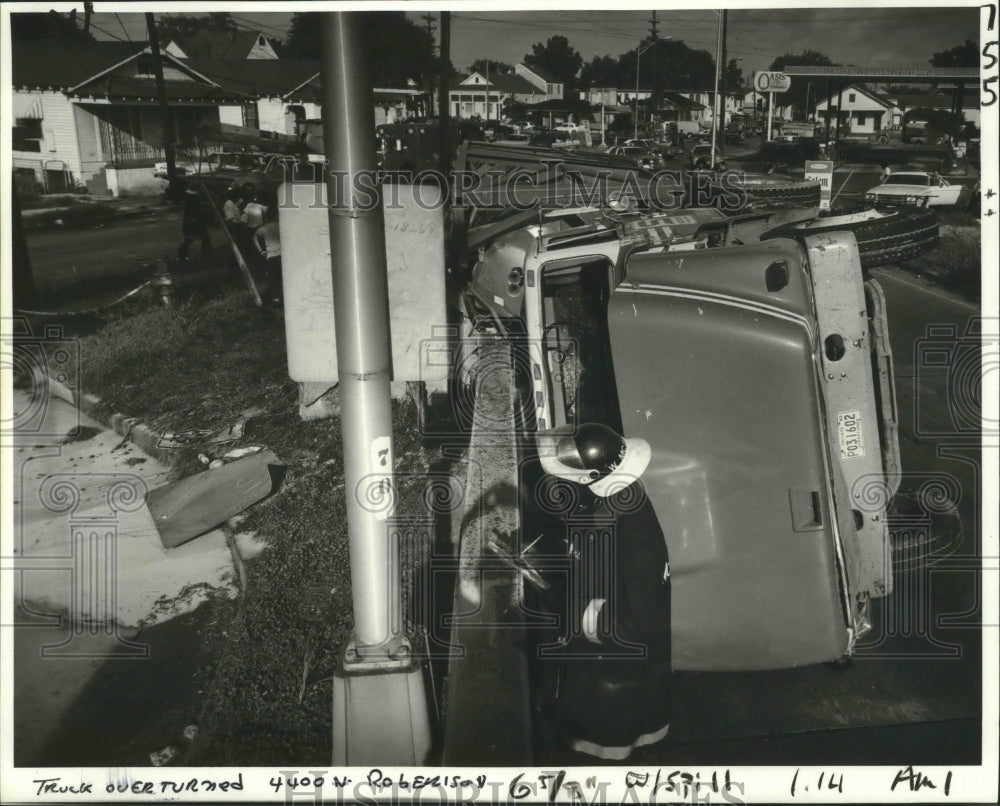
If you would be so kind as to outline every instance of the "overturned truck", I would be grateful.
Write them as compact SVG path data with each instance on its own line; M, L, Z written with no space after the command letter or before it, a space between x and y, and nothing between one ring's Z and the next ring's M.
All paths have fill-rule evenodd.
M899 253L867 246L870 229L891 240L897 225L900 250L920 250L937 237L936 225L875 213L819 219L814 208L753 204L727 215L710 208L660 212L598 208L549 210L504 232L493 222L470 228L465 238L478 246L463 299L470 333L490 333L507 340L514 355L518 425L529 438L520 458L525 463L552 450L565 429L594 421L650 443L653 459L642 480L669 545L673 668L684 670L765 670L848 659L871 626L871 600L892 593L892 567L888 515L900 472L894 383L884 294L867 270Z
M884 294L868 271L882 253L864 258L853 229L893 226L877 213L819 220L815 207L749 205L729 215L711 207L654 212L621 203L621 196L578 207L520 210L453 209L449 221L452 245L444 254L407 247L404 276L421 271L441 278L445 261L463 314L462 350L452 360L452 384L476 388L475 352L486 342L506 341L515 365L515 420L522 462L552 450L556 436L581 423L600 422L652 446L652 461L642 480L668 543L672 589L672 664L679 670L765 670L844 660L871 627L872 601L893 591L888 512L900 475L895 394ZM295 299L295 266L316 277L306 250L298 262L293 250L325 222L325 201L298 187L300 201L282 209L282 239L291 245L286 262L286 299ZM411 276L411 294L395 303L390 265L389 310L410 309L431 291ZM420 203L412 206L424 229L440 233L446 216ZM396 380L406 351L391 321ZM316 344L316 317L311 313L304 344ZM482 173L513 170L482 159ZM406 233L419 229L402 221L389 228ZM304 305L329 293L302 292Z

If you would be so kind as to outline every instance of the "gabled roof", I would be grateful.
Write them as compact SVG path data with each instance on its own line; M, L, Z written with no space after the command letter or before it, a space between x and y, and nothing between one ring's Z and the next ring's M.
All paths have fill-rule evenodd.
M54 39L41 39L29 41L13 41L11 51L12 81L14 88L35 89L67 89L128 60L146 49L147 42L119 42L115 41L71 42Z
M319 70L318 59L195 59L191 58L181 62L225 89L245 94L267 97L283 97L316 76Z
M113 100L150 102L159 99L155 79L111 74L87 83L72 94L76 97L107 98ZM164 82L167 100L175 103L196 102L213 104L238 103L247 100L253 96L198 81L169 79Z
M865 87L859 84L852 84L844 88L839 94L842 96L850 91L855 91L864 95L873 101L887 109L896 105L894 101L891 97L881 97L870 91ZM817 107L823 104L829 104L832 100L837 98L838 93L834 93L830 97L818 100L815 105Z
M230 31L206 31L198 34L172 37L170 42L182 51L188 59L245 59L263 33L247 30ZM264 37L265 42L269 41Z
M522 62L521 66L532 72L548 83L565 83L563 80L558 78L543 68L536 66L527 64Z
M539 88L520 76L507 74L490 74L488 84L462 84L473 75L480 75L485 81L485 76L475 73L470 75L460 74L453 79L449 89L455 91L474 89L484 89L488 87L492 91L524 95L543 94Z
M704 105L698 102L692 100L677 92L669 91L665 91L660 94L662 100L667 102L679 109L684 111L688 110L705 109Z

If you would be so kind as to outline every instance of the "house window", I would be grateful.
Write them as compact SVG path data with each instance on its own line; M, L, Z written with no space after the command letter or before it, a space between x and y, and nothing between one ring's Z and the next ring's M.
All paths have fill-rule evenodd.
M855 117L855 121L857 125L864 125L866 121L866 117L865 113L856 113Z
M252 101L243 103L241 108L243 124L244 127L257 129L259 126L258 110L256 102Z
M848 100L852 103L856 101L856 93L849 93Z
M41 152L41 142L44 138L42 131L42 118L16 118L12 133L13 149L18 151Z

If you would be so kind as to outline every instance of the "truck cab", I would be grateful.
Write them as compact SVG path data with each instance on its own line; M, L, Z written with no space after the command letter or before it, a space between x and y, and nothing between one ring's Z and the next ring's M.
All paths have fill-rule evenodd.
M776 669L837 660L851 654L858 638L870 629L870 602L892 591L886 509L899 481L894 392L883 295L876 281L864 279L854 236L848 233L754 242L733 235L732 222L713 210L685 210L678 213L613 218L569 212L501 237L481 251L468 288L473 319L509 337L521 369L521 418L538 455L553 450L557 437L580 423L599 422L650 443L654 457L642 480L666 537L671 561L673 662L676 669L715 671Z

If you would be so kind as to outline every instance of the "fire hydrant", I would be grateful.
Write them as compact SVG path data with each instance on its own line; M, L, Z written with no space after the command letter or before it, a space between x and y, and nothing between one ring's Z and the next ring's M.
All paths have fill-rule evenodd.
M174 302L174 293L175 291L174 282L166 259L161 259L157 261L157 266L152 280L152 284L154 291L159 297L160 304L166 307L171 307Z

